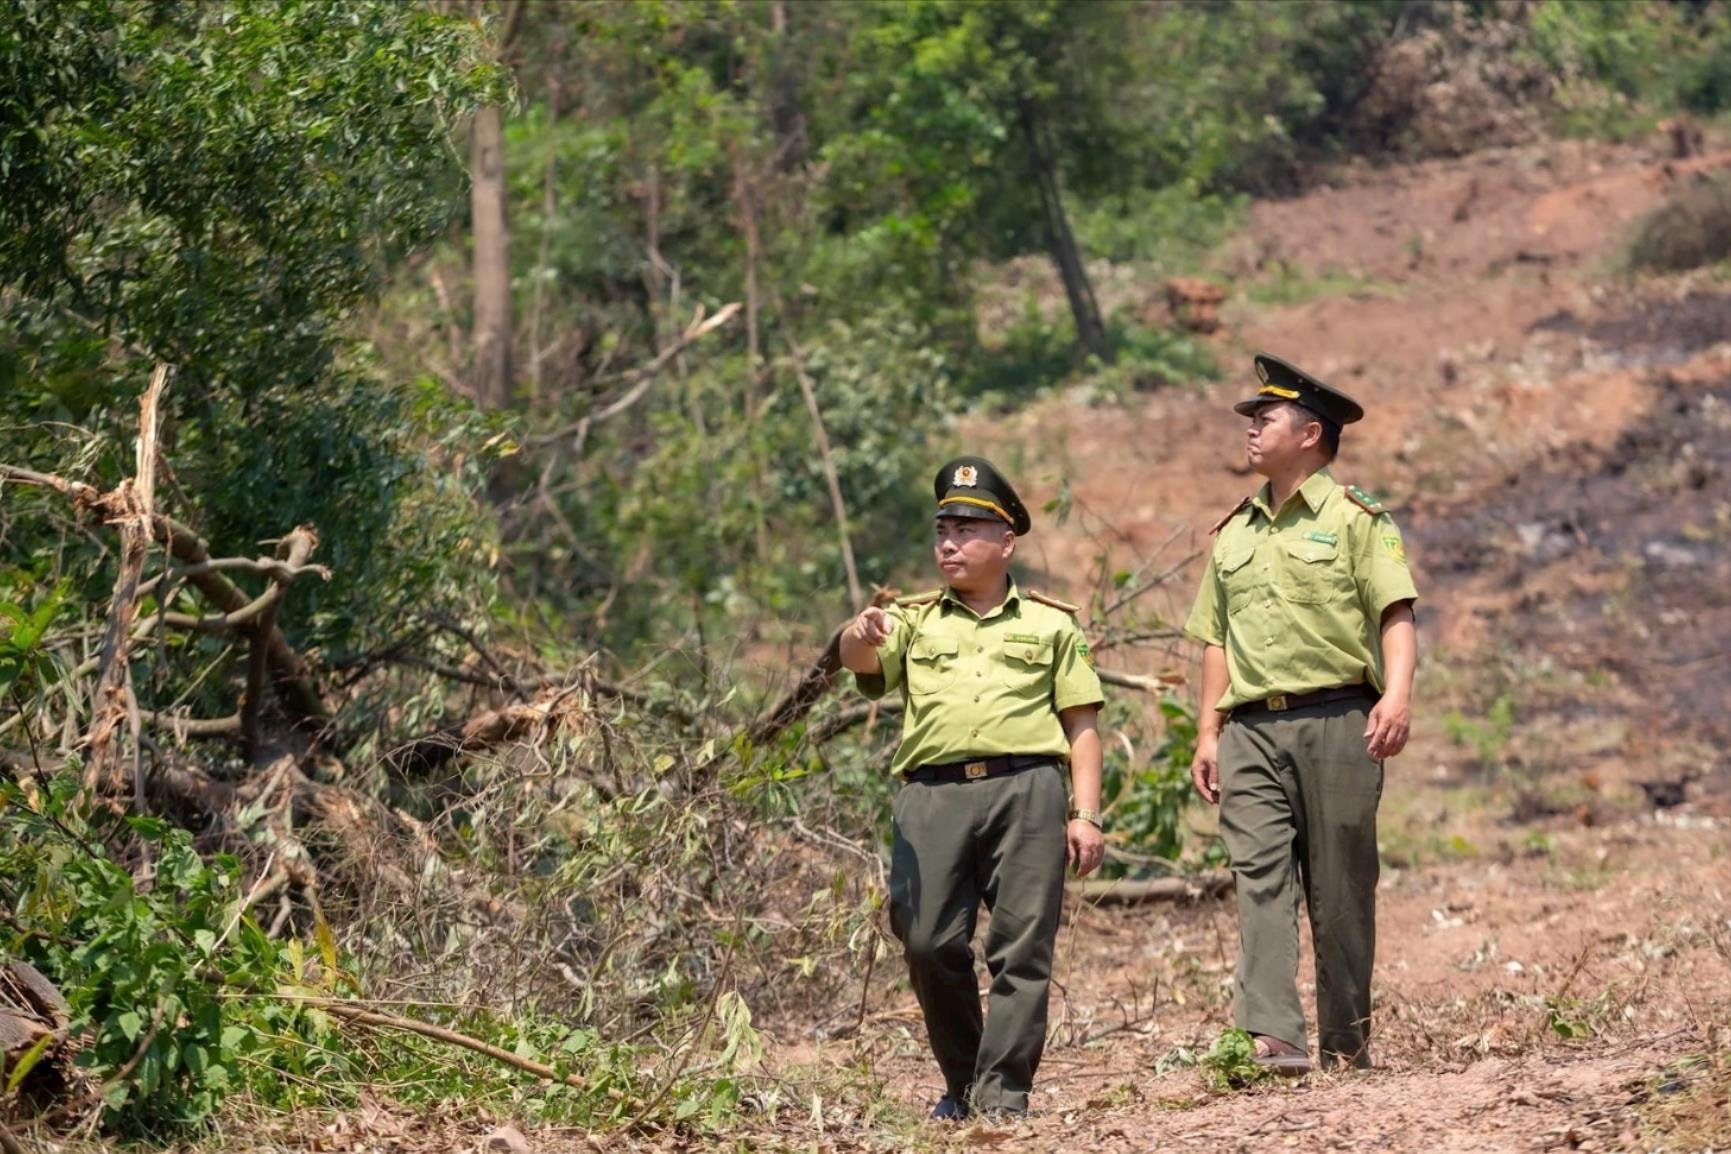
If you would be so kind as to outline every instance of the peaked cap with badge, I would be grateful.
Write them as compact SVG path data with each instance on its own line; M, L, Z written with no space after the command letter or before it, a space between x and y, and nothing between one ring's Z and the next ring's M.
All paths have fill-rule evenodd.
M999 520L1008 524L1015 536L1027 535L1031 527L1030 515L1010 483L989 460L978 456L960 456L949 461L939 470L934 480L934 493L937 501L939 517L976 518Z
M1283 401L1293 402L1339 427L1359 421L1365 415L1362 406L1350 397L1290 363L1266 353L1257 353L1254 359L1255 371L1261 386L1255 395L1234 405L1234 410L1241 415L1249 416L1262 406Z

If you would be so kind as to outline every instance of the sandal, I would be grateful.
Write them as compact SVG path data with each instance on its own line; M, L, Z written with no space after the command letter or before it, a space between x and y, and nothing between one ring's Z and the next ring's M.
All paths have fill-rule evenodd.
M1295 1077L1305 1075L1312 1069L1307 1051L1277 1038L1266 1035L1253 1035L1255 1048L1254 1061L1258 1066L1283 1076Z

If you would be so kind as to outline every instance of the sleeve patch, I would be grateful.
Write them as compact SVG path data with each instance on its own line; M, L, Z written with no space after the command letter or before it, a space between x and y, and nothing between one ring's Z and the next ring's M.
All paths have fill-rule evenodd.
M1402 537L1396 534L1390 534L1381 536L1381 542L1384 550L1393 560L1404 566L1408 564L1407 558Z
M1077 654L1090 666L1094 665L1091 649L1087 641L1083 640L1078 642L1077 647Z

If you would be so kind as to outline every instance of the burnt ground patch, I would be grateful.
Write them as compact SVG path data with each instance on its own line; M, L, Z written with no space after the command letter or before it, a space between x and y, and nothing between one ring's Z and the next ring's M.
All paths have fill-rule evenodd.
M1731 649L1731 372L1731 366L1707 381L1667 373L1657 379L1658 398L1646 418L1606 448L1566 445L1510 476L1500 489L1465 502L1416 503L1406 519L1433 592L1426 599L1442 613L1470 610L1485 616L1497 648L1520 655L1528 667L1544 665L1593 677L1613 677L1624 690L1601 707L1622 713L1633 731L1694 740L1713 754L1693 771L1707 795L1731 798ZM1568 701L1545 707L1567 712Z

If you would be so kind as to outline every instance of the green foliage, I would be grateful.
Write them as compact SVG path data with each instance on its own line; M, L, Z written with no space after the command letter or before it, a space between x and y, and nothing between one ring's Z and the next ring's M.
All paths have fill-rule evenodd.
M1147 266L1149 275L1166 276L1189 273L1198 269L1220 244L1242 227L1248 211L1248 198L1238 194L1199 194L1190 184L1178 183L1156 187L1134 187L1079 201L1075 208L1073 226L1083 249L1092 256Z
M1243 1088L1271 1078L1273 1072L1255 1062L1255 1043L1251 1035L1244 1030L1235 1028L1224 1031L1199 1061L1205 1079L1211 1088L1220 1091Z
M0 384L15 425L0 426L0 459L107 486L129 467L138 396L156 359L176 368L163 402L164 455L174 477L159 490L159 506L205 535L217 553L252 554L258 541L312 522L335 581L298 583L282 622L295 645L353 652L399 623L407 608L467 610L486 601L492 532L475 501L487 463L478 449L489 430L437 388L382 381L347 326L377 292L385 264L436 234L448 220L455 173L448 129L477 100L499 95L500 70L484 61L477 28L418 4L305 0L266 5L83 0L8 6L0 16ZM0 545L0 559L33 571L51 562L79 597L103 597L110 581L103 545L43 518L21 522ZM182 660L178 673L159 667L152 688L176 693L222 650L208 641L177 639L161 651ZM205 691L231 706L221 675Z
M279 384L303 386L317 379L330 363L335 324L376 284L379 259L433 233L445 219L443 198L430 194L447 178L444 124L493 79L476 61L473 28L422 6L318 0L247 6L81 0L75 4L10 4L0 26L0 284L12 285L178 367L188 401L215 385L246 397Z
M6 699L15 689L23 694L58 681L62 671L53 652L43 644L45 635L66 602L69 586L63 581L48 589L40 589L24 572L0 569L0 699Z
M1731 15L1723 7L1678 4L1641 0L1609 4L1588 0L1554 0L1533 9L1530 34L1533 49L1556 79L1556 104L1561 127L1574 134L1626 137L1648 130L1658 118L1681 109L1712 115L1731 107L1731 65L1727 64L1731 40Z
M1142 768L1133 767L1118 749L1110 750L1105 760L1102 787L1113 845L1138 855L1176 861L1184 847L1184 816L1195 795L1189 772L1198 732L1193 711L1176 697L1169 694L1160 701L1159 712L1165 723L1164 735Z
M1481 768L1488 770L1500 768L1503 764L1512 732L1516 701L1509 693L1499 695L1482 718L1474 718L1454 710L1444 716L1443 722L1445 737L1452 743L1470 748Z
M208 1119L229 1094L245 1087L269 1101L280 1100L289 1087L273 1071L292 1066L294 1074L315 1078L346 1071L327 1022L271 998L292 972L288 952L238 912L240 864L230 856L202 859L187 834L153 818L130 818L122 835L131 852L153 860L150 884L140 885L71 805L77 779L64 774L32 794L0 781L0 898L13 934L0 942L0 952L35 963L66 995L72 1011L72 1029L88 1039L77 1048L77 1064L100 1085L106 1126L133 1135L163 1135Z
M1686 179L1666 201L1637 224L1628 250L1628 263L1632 269L1676 272L1718 264L1731 258L1731 178L1719 175Z

